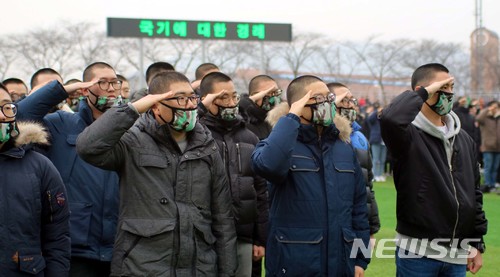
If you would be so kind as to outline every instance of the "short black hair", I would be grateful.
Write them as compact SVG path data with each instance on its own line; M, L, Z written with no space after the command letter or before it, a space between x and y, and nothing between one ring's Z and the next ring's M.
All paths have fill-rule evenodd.
M17 78L8 78L2 81L3 86L4 85L13 84L21 84L25 86L27 90L27 86L26 85L21 79Z
M203 63L196 68L195 72L195 76L196 80L200 80L205 76L208 71L213 70L220 70L219 67L212 63Z
M115 75L117 76L118 80L122 81L123 82L129 82L127 78L120 74Z
M305 89L305 87L313 83L320 82L324 82L319 77L311 75L305 75L296 78L288 85L287 90L287 100L290 106L295 102L303 97L307 92Z
M444 65L437 63L431 63L420 66L413 73L411 79L411 86L413 91L418 86L425 86L430 85L429 82L435 75L436 73L440 72L444 72L449 73L449 71Z
M208 94L213 93L213 85L216 83L225 82L229 82L233 80L227 75L221 72L211 72L203 77L202 81L201 81L199 89L202 97L206 96Z
M168 71L166 72L161 72L153 76L153 77L148 88L148 94L160 94L168 92L170 90L170 86L175 83L184 82L190 84L188 78L183 74L179 72L173 71Z
M70 84L82 82L81 80L74 78L72 79L71 79L65 82L64 85L68 85Z
M37 70L32 76L30 81L30 85L32 89L38 85L39 84L37 79L39 75L46 74L54 75L58 75L62 79L61 75L55 70L51 68L44 68Z
M275 81L271 76L267 75L257 75L250 80L248 89L249 91L249 95L252 95L258 92L257 90L256 92L257 87L261 81L266 81L270 80L271 81Z
M494 100L490 101L486 104L486 107L490 107L496 104L498 105L498 101Z
M83 73L83 80L84 82L88 82L92 80L94 77L94 75L93 70L97 68L101 68L99 69L105 68L109 68L113 70L114 72L114 68L110 65L104 62L94 62L86 67Z
M347 86L339 82L331 82L327 84L328 89L329 89L332 93L334 89L339 88L343 88L341 87L348 88Z
M7 88L6 87L3 83L0 83L0 89L5 91L6 93L7 91L7 94L11 95L9 94L11 93L9 93Z
M149 86L149 82L150 83L154 76L155 75L161 72L175 71L175 70L174 66L169 63L165 62L155 62L148 67L146 71L146 81Z

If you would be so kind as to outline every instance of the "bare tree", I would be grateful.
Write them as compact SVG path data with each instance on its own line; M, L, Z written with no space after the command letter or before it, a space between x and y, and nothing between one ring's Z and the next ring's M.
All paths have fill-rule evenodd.
M339 82L347 84L350 82L353 75L360 62L359 57L349 52L348 48L345 47L342 42L337 43L331 42L333 43L327 43L326 46L320 48L319 51L315 57L318 61L316 64L321 65L321 70L329 75L334 76L335 80Z
M292 40L289 44L285 46L280 48L280 54L284 60L285 63L293 73L294 78L298 76L300 71L311 57L317 52L318 52L323 41L324 40L322 35L314 33L302 33L294 36Z
M74 43L75 49L75 56L79 57L84 64L80 65L84 67L96 61L107 61L111 50L108 44L105 33L98 30L93 23L85 22L71 24L71 23L65 24L66 32L70 34L71 41Z
M385 80L390 77L399 75L397 71L398 64L401 59L404 59L403 50L411 44L411 41L404 39L400 39L387 42L376 42L376 37L370 37L361 44L351 43L347 43L345 44L355 55L360 61L360 62L368 72L374 79L376 83L379 87L381 92L381 100L383 104L387 103L385 87L386 85Z
M0 81L5 79L16 58L16 54L14 50L14 47L7 42L11 39L8 38L6 39L0 39Z
M17 53L21 55L27 62L30 68L24 69L30 71L30 73L44 67L49 67L55 69L62 75L66 72L72 72L76 67L74 60L74 44L71 40L71 38L57 28L49 28L45 29L38 29L19 36L13 36L14 45Z

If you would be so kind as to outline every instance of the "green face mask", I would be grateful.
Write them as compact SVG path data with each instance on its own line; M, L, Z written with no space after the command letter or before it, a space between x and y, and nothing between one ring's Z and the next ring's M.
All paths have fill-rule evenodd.
M15 121L11 121L11 122L0 123L0 143L4 143L8 141L11 137L16 137L19 133Z
M355 109L345 108L339 108L339 115L348 119L351 123L355 121L357 117L357 113Z
M174 114L173 119L169 124L172 128L178 131L184 131L188 132L192 130L195 126L197 119L197 109L188 110L182 109L178 109L172 108L172 110Z
M454 95L453 93L449 93L442 91L438 91L438 101L434 104L432 106L427 104L433 111L442 116L447 114L452 110L453 104Z
M273 107L281 103L281 99L280 96L265 96L262 101L263 101L261 107L262 109L266 111L270 111Z
M236 119L238 114L239 114L239 107L238 105L231 107L225 107L217 105L216 105L218 108L218 116L223 120L227 121L231 121Z
M327 127L333 124L333 120L336 114L336 105L329 102L324 102L319 104L307 105L311 108L312 112L312 122L316 125L321 125Z

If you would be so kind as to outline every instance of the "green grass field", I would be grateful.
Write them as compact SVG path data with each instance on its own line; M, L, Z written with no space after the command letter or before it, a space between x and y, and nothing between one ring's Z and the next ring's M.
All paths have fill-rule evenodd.
M494 194L485 194L483 200L487 218L489 222L488 228L488 232L485 238L485 242L487 247L486 251L483 255L483 268L475 275L468 273L467 276L494 277L500 276L500 270L496 268L500 263L500 195ZM395 239L396 214L395 210L396 194L392 178L388 178L386 182L380 182L374 183L374 188L379 209L379 214L381 222L381 230L374 236L378 240L384 238ZM374 256L364 275L368 277L378 277L395 276L396 269L394 258L384 258L378 259ZM393 251L390 252L384 251L385 255L393 254ZM265 270L263 269L262 276L265 276Z
M486 252L483 256L483 268L475 275L468 273L468 276L489 276L493 277L500 276L500 273L496 266L500 265L500 195L494 194L485 194L483 200L487 218L489 222L488 228L488 232L485 238L485 242L487 247ZM395 237L396 216L395 211L396 192L394 187L392 178L388 178L387 182L379 183L381 182L374 183L374 188L379 209L379 213L381 222L381 230L375 236L376 239L391 238ZM374 256L366 272L365 276L369 277L390 276L395 276L395 262L393 258L388 258L378 259ZM391 254L388 252L384 251L383 254Z

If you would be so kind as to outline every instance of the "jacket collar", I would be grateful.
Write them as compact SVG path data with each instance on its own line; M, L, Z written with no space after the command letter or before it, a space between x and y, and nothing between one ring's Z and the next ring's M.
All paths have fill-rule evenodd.
M241 116L239 114L234 120L230 121L226 121L219 118L213 115L208 112L208 113L203 116L200 120L202 123L211 129L221 133L229 132L233 130L242 128L246 125L245 124Z
M32 122L16 122L17 126L19 130L19 135L14 138L11 138L3 147L0 153L2 155L17 158L23 158L27 150L31 149L33 145L49 145L48 139L49 135L45 129L41 124Z
M136 124L139 130L143 131L150 135L157 143L162 144L171 149L175 149L179 150L177 143L173 137L172 137L169 125L167 124L160 125L155 119L153 114L149 110L149 112L142 114L140 118L138 119ZM188 144L186 151L188 151L203 147L208 145L213 139L209 130L204 126L198 122L197 122L193 130L188 132L187 136Z
M86 98L79 102L78 113L87 125L87 126L93 123L94 120L91 108L87 102L88 101Z
M350 143L350 135L352 131L351 125L349 121L345 118L338 115L334 117L334 123L333 125L323 129L322 137L328 139L339 139L346 143ZM289 106L287 102L283 102L273 108L267 115L266 120L272 127L276 124L281 117L289 113ZM299 138L303 139L304 142L318 139L316 128L312 125L304 125L302 123L299 132Z
M249 122L253 124L263 122L265 121L268 111L265 110L260 107L255 103L253 101L249 100L251 102L248 106L246 113L248 117Z

